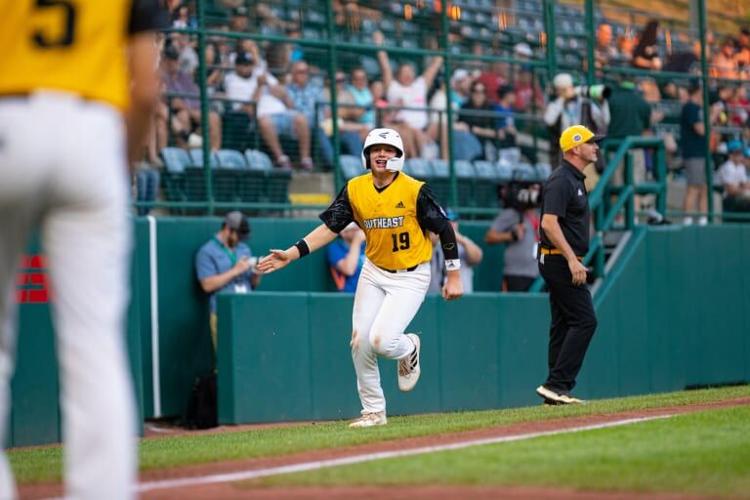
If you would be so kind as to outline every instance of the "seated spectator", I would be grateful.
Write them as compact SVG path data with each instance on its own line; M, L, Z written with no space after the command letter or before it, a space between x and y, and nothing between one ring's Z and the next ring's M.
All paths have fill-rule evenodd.
M487 100L492 104L497 103L497 91L501 86L506 85L510 82L509 73L509 65L505 62L496 61L491 63L488 71L483 71L476 80L483 84L486 91Z
M541 110L544 106L544 95L538 80L534 81L532 69L528 67L522 67L516 77L514 84L514 89L515 101L512 106L515 111L521 113L531 113L533 110L533 105L535 105L537 110Z
M750 29L746 28L742 28L737 41L737 52L735 58L737 62L740 73L740 77L743 79L750 79Z
M383 83L388 101L391 106L418 109L402 109L398 110L392 122L383 124L397 130L402 137L407 157L425 157L431 159L437 157L439 150L433 139L426 132L429 122L427 111L419 108L426 108L427 102L427 93L442 64L442 57L438 56L434 58L422 75L416 76L414 67L407 63L400 65L394 77L386 51L380 50L377 55L383 77ZM382 33L376 32L373 37L373 41L381 47L384 42L384 37Z
M513 87L507 85L498 88L498 103L494 109L498 112L498 116L495 121L498 137L498 147L501 149L516 146L516 139L517 133L513 116L513 104L518 100Z
M248 11L247 7L243 6L238 6L232 9L229 21L229 32L236 32L240 33L248 31L249 24Z
M365 234L353 221L341 231L338 238L328 245L326 252L326 256L330 269L331 274L337 289L342 292L354 293L365 258Z
M607 23L601 23L597 28L596 36L595 57L595 66L598 70L610 64L610 60L617 59L618 55L616 48L612 45L613 37L612 26Z
M214 353L216 352L217 338L216 294L221 292L248 293L257 287L262 276L254 271L257 258L253 259L251 250L244 241L249 237L250 227L247 218L240 212L234 211L226 214L220 231L198 250L195 260L195 267L197 278L203 291L209 295L210 325L211 337Z
M508 203L507 207L503 209L495 219L485 235L485 242L490 245L501 244L506 244L503 260L504 268L501 289L507 292L527 292L539 274L537 256L538 239L540 219L536 208ZM539 193L539 185L532 185L528 190L536 190L536 197Z
M730 157L719 169L718 174L718 183L723 186L723 210L727 212L750 212L750 182L748 178L745 162L743 156L745 152L750 152L744 148L742 142L738 140L733 140L726 146Z
M429 118L428 134L433 138L439 138L442 159L448 159L448 137L447 116L445 112L447 108L447 95L443 78L436 78L434 86L437 86L429 100L429 106L431 110ZM450 81L452 89L452 110L458 110L469 97L470 93L471 77L467 70L461 69L456 69ZM462 135L470 133L454 129L452 138L454 143L454 159L472 159L478 152L467 153L467 139ZM473 136L468 139L473 145L472 151L478 151L480 146Z
M319 125L323 120L323 109L321 103L325 101L324 90L322 86L309 79L310 68L306 61L296 61L291 67L289 82L286 89L294 105L294 109L304 115L311 130L311 134L317 141L324 162L328 165L333 165L333 152L331 144L323 130Z
M459 232L459 221L458 214L449 209L446 213L454 229L459 251L459 258L461 262L460 275L464 293L473 293L473 280L474 272L473 268L480 264L483 258L483 252L481 248L469 238ZM437 235L430 233L431 240L433 241L433 256L431 262L431 281L428 289L428 293L440 293L445 282L445 261L443 251Z
M351 83L346 86L346 89L353 99L354 103L359 107L355 117L357 122L366 126L368 130L376 127L375 121L374 102L372 93L368 85L368 78L366 72L361 68L355 68L352 72Z
M307 120L303 114L293 111L294 103L283 85L279 84L278 80L261 66L256 67L255 61L252 55L242 52L237 54L235 62L235 71L226 75L224 84L227 97L234 102L233 108L247 113L252 121L256 115L262 138L270 150L278 167L285 169L291 168L291 158L282 150L279 135L299 141L300 166L307 171L313 169L313 162L310 156L310 131Z
M371 129L365 124L361 123L357 120L365 111L361 108L357 107L354 98L347 89L347 81L345 72L339 71L335 74L336 83L338 119L337 123L339 134L339 138L343 151L352 155L359 155L362 150L365 138ZM331 136L333 132L333 124L330 106L325 106L324 111L325 122L323 128L327 135ZM324 99L327 103L332 101L327 87L324 92Z
M711 76L724 79L739 79L739 66L736 57L736 50L735 41L730 37L723 39L719 53L715 55L711 63Z
M178 50L173 46L167 43L162 62L162 81L168 94L183 94L172 97L167 95L169 109L171 113L171 129L176 135L178 144L184 147L188 146L190 136L194 133L198 133L201 121L201 113L199 97L200 93L197 85L189 74L180 70ZM218 150L221 146L222 129L220 116L214 111L210 111L208 116L210 146L212 150ZM184 97L185 94L196 97Z
M193 29L198 27L197 20L190 12L190 6L186 3L180 3L172 13L172 28L183 29L189 28Z
M136 202L154 202L157 196L160 180L160 174L158 170L147 163L142 162L136 165L134 175L136 191ZM140 206L136 208L138 216L144 216L150 213L151 208Z
M460 109L454 128L460 131L466 131L472 134L481 145L481 149L477 152L477 156L468 159L472 160L480 158L492 161L497 160L497 151L499 144L500 134L496 126L497 119L495 106L489 103L486 97L486 90L483 83L476 81L471 85L471 97Z

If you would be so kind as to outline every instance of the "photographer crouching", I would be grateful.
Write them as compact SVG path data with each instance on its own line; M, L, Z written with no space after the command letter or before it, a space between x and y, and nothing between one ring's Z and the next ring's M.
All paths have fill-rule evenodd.
M501 186L498 193L504 207L485 234L485 242L490 245L499 244L506 244L502 286L502 291L515 292L527 292L539 274L537 260L538 232L540 220L538 211L540 188L539 183L512 181L506 186Z
M607 99L610 89L604 85L584 86L574 86L572 75L565 73L559 73L553 80L554 95L545 109L544 120L549 129L550 150L550 164L554 170L560 165L561 157L559 142L562 131L575 124L584 124L595 133L605 133L610 120L610 114Z

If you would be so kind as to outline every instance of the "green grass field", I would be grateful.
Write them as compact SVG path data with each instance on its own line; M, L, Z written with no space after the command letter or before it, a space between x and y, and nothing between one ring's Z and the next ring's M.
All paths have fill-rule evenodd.
M403 417L389 417L389 426L359 430L348 429L345 422L331 422L223 433L162 437L142 440L140 446L140 464L142 471L185 465L281 455L316 449L325 449L442 433L448 433L516 423L574 416L614 413L632 410L684 405L750 396L750 385L725 388L672 393L595 401L583 406L561 407L547 407L539 406L505 410L452 413ZM56 481L60 478L62 452L59 446L10 450L9 458L19 484Z
M692 493L748 497L750 493L750 406L709 411L619 427L530 439L526 441L489 445L412 457L377 461L307 473L270 477L259 482L264 485L299 485L332 486L367 484L372 485L527 485L571 488L585 490L607 490Z

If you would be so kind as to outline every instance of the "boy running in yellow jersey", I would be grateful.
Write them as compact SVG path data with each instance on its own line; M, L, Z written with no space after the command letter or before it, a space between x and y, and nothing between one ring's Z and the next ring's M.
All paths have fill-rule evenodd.
M133 497L137 470L136 449L136 415L124 342L125 309L129 299L128 283L132 228L128 219L129 186L126 160L142 148L150 116L159 98L159 84L155 69L157 58L154 30L168 27L168 18L155 0L16 0L4 2L0 22L0 45L4 50L0 62L0 444L4 443L10 403L9 383L15 358L15 278L20 257L33 229L39 227L44 251L49 263L61 384L65 469L66 497L80 499L123 499ZM5 457L0 452L0 498L14 498L16 489Z
M432 255L432 245L427 230L439 235L446 261L447 278L441 294L447 300L459 298L463 292L459 272L460 264L454 231L443 210L435 200L425 183L403 173L404 151L402 139L394 129L373 129L367 136L362 153L363 166L370 171L349 181L329 208L319 215L323 223L294 245L285 250L275 249L258 264L259 271L266 273L273 272L333 241L341 230L354 220L366 234L366 258L356 290L352 320L353 324L351 346L362 410L360 418L351 423L350 427L367 427L387 424L386 407L377 364L377 355L398 360L398 384L401 391L410 391L416 384L420 374L420 340L417 335L404 333L423 301L430 283L430 262Z

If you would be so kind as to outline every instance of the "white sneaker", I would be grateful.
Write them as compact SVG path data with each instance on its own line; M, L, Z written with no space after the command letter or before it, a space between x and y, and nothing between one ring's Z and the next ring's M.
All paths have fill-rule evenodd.
M400 390L406 392L412 390L416 384L420 376L420 340L418 336L410 333L405 335L413 342L415 349L409 355L399 361L397 365L398 385Z
M687 226L691 226L693 223L694 222L692 217L684 217L683 221L683 225Z
M365 413L359 418L350 423L349 426L351 428L363 428L368 427L385 425L387 424L387 420L385 412L376 412L372 413Z
M548 388L541 384L536 390L536 392L540 397L544 398L545 402L549 402L556 404L560 404L564 405L569 404L584 404L586 401L576 398L575 398L563 393L559 393Z
M708 223L708 218L705 216L700 216L698 220L698 225L701 226L706 226Z

